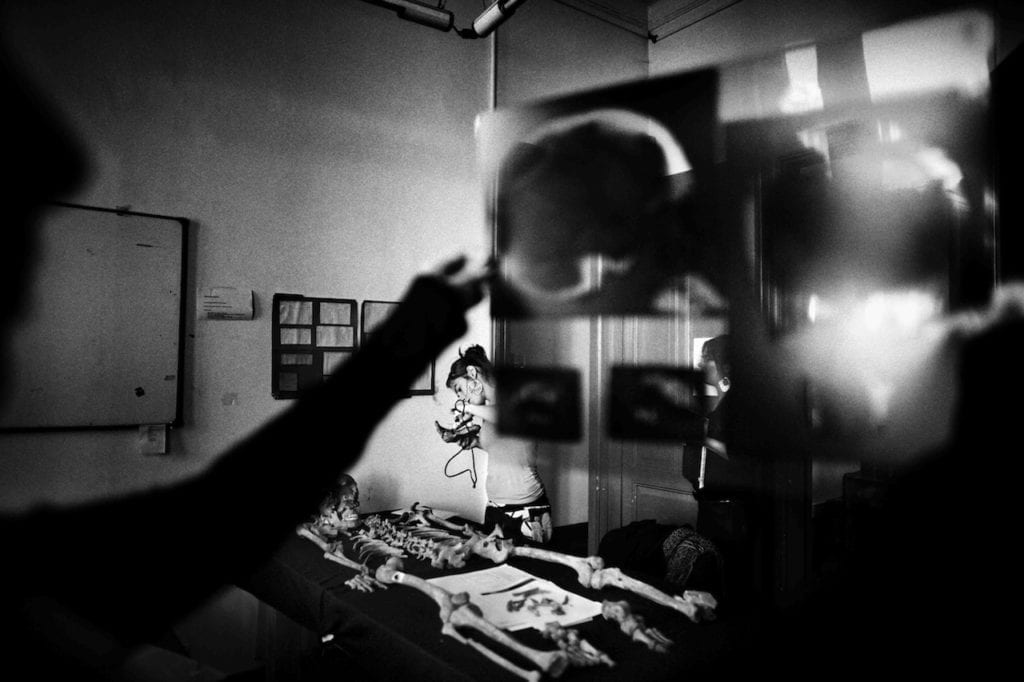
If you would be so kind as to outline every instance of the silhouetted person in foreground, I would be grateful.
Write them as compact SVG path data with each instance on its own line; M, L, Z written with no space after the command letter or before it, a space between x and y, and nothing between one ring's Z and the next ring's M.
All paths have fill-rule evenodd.
M0 513L0 639L6 679L122 679L126 660L134 646L152 640L224 587L257 568L310 515L341 473L357 461L370 434L434 357L466 331L465 310L482 299L485 273L468 271L462 258L413 281L396 312L363 347L324 384L224 454L204 472L182 483L72 506L48 506ZM46 201L72 191L85 176L88 158L69 133L4 59L2 77L7 113L7 160L13 172L4 185L5 222L0 247L0 276L4 290L0 342L5 341L24 306L32 264L32 228ZM223 524L243 507L246 511L246 524ZM345 439L337 439L339 419L345 424Z

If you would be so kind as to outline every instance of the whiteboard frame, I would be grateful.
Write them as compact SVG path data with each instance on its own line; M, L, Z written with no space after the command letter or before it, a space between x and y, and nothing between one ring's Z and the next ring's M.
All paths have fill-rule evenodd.
M173 226L180 230L180 238L168 240L179 247L180 267L175 279L178 289L176 342L177 350L175 359L173 413L169 418L154 422L140 422L127 418L122 420L115 414L111 419L83 423L70 419L64 423L57 419L26 420L21 422L5 420L4 415L6 405L19 399L16 386L8 386L8 392L0 403L0 432L60 431L135 428L141 425L153 423L174 427L182 426L186 328L187 286L188 270L190 220L183 217L141 212L115 208L106 208L51 200L45 204L45 208L64 208L167 221L169 226ZM19 358L13 353L4 361L8 363L8 372L14 371L13 363L24 362L25 358ZM31 277L30 283L20 295L27 296L31 293ZM41 215L44 221L46 217L45 210ZM59 408L54 412L60 414ZM16 350L9 347L8 351Z

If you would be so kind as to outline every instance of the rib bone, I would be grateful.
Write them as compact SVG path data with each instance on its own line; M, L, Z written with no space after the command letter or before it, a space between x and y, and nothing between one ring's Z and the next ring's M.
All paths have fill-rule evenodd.
M368 567L347 557L341 552L337 551L334 544L327 542L314 532L305 526L301 526L296 530L297 534L310 540L324 551L324 558L357 571L359 575L345 583L351 587L363 591L372 591L378 587L387 588L384 584L379 582L371 575Z

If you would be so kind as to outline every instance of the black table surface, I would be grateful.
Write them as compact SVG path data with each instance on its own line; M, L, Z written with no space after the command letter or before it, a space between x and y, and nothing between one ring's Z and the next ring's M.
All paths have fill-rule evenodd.
M472 648L442 633L438 605L427 595L410 586L396 584L370 593L353 590L344 583L357 572L323 557L323 551L311 541L295 534L284 542L272 559L239 585L322 637L333 634L332 642L381 679L450 680L520 680ZM685 615L617 587L594 590L579 585L576 572L568 566L516 556L507 563L594 601L626 600L634 612L674 642L667 652L655 652L621 632L618 624L598 616L587 622L572 626L584 639L615 661L615 666L570 667L559 677L566 680L675 680L687 673L704 670L728 653L729 625L724 619L693 623ZM485 569L495 564L478 556L471 556L464 567L457 569L436 569L427 562L411 558L403 559L403 571L427 579L438 576ZM536 649L553 650L558 647L534 629L509 633L512 638ZM486 645L523 668L532 669L532 664L471 629L459 632ZM666 590L645 576L635 576ZM357 556L347 548L347 556Z

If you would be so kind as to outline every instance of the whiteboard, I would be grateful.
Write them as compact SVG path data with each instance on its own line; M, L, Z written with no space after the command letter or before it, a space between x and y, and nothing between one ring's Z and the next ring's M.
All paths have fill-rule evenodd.
M33 235L36 258L27 297L7 349L8 388L0 403L0 429L86 428L180 423L181 404L183 331L188 220L181 218L65 204L49 205Z

